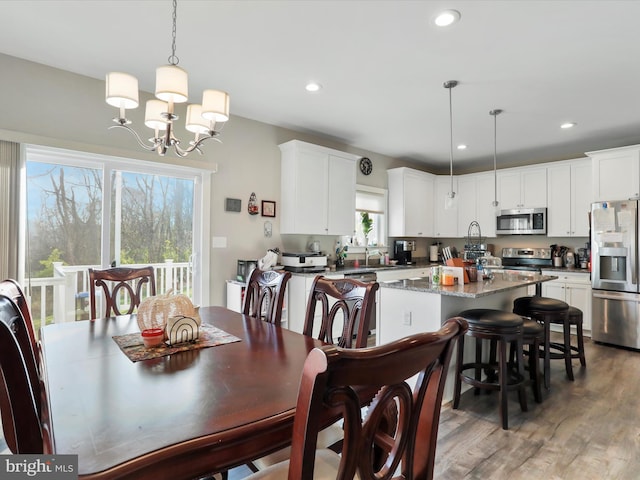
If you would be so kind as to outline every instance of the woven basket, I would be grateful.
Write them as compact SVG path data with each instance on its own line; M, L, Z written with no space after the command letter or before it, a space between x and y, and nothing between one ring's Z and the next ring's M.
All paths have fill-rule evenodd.
M186 295L180 294L173 295L170 291L168 294L149 297L142 301L138 309L137 320L140 331L152 328L160 328L164 330L170 317L177 316L182 316L194 318L197 322L199 326L201 322L198 310L200 308L195 306Z

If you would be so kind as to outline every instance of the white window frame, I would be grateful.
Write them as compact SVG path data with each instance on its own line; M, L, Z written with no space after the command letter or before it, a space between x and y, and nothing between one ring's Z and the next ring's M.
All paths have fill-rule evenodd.
M388 233L388 190L383 188L357 184L356 187L356 196L358 191L376 194L384 197L383 200L384 211L383 212L385 220L384 231L384 246L368 247L384 252L389 251L388 240L389 240ZM352 241L349 245L349 253L364 253L368 249L364 246L355 246Z
M205 306L210 303L209 296L210 288L208 275L204 275L203 265L208 269L210 258L210 206L212 175L215 171L128 158L35 145L23 145L21 159L21 173L22 191L26 193L26 163L28 155L30 161L34 161L78 167L101 169L103 174L103 190L101 264L106 266L110 264L109 245L110 232L111 192L112 174L114 170L133 173L156 174L194 181L193 244L192 264L193 284L193 303ZM21 228L20 237L25 239L26 209L21 207ZM26 264L26 248L22 247L19 252L21 269ZM27 201L26 197L20 201Z

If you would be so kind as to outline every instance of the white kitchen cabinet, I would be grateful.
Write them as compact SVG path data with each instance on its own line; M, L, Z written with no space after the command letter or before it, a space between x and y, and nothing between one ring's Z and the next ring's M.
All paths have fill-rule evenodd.
M594 201L604 201L623 200L640 197L640 144L626 147L591 152L587 152L588 156L592 158L593 192Z
M494 175L492 171L491 173L482 173L470 174L458 176L458 237L466 237L468 233L470 222L477 221L481 229L481 233L483 237L496 237L496 213L493 204L495 193Z
M356 182L356 162L360 157L350 154L296 140L280 144L281 154L281 185L280 230L282 234L354 235L355 196Z
M434 209L433 205L434 187L434 175L405 167L388 170L389 236L394 237L433 237L434 228Z
M588 216L593 199L591 186L592 168L591 161L589 158L557 163L549 166L547 170L548 202L547 235L553 237L589 237L589 220Z
M583 312L583 329L586 336L591 336L591 318L592 320L591 306L592 302L590 276L586 273L569 272L565 273L559 273L556 271L543 271L543 275L551 275L558 276L557 280L542 283L542 296L558 299L566 302L566 303L579 309ZM562 331L562 327L557 325L552 325L552 330L558 331ZM572 332L575 333L575 326Z
M500 209L539 208L547 207L547 171L546 167L520 167L501 170L497 172L498 182L498 200L500 204Z
M458 231L458 214L460 201L459 197L458 178L453 176L453 190L456 194L454 201L453 208L447 209L446 207L447 197L452 188L452 180L450 176L444 176L440 175L435 177L435 190L433 204L435 208L434 214L435 220L434 236L440 238L454 238L459 236Z

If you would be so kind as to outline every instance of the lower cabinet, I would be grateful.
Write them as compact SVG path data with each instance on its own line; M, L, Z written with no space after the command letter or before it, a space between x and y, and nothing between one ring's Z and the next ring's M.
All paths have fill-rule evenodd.
M558 299L563 301L583 311L583 329L586 336L591 336L591 321L592 317L591 306L591 288L590 275L583 273L559 273L555 271L543 271L543 275L553 275L558 276L557 280L542 283L542 296ZM552 325L551 329L555 331L562 331L561 327L556 325Z

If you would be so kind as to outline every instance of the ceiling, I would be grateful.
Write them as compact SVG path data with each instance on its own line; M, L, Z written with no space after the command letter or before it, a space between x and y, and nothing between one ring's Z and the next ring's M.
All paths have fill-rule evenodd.
M505 110L497 119L497 167L580 157L587 151L640 143L640 40L637 23L640 16L640 2L604 0L462 1L306 0L178 1L177 56L189 74L191 101L199 103L203 88L226 89L231 97L231 123L236 115L308 133L395 158L424 163L435 172L448 172L450 147L448 91L442 83L456 79L460 84L452 90L454 144L468 144L466 151L453 150L454 174L493 167L494 123L488 111L498 108ZM138 77L142 90L154 91L155 67L167 63L171 44L171 2L167 0L97 0L53 1L0 1L0 49L3 53L100 79L109 71L125 71ZM447 28L436 27L431 20L442 9L456 9L462 14L459 22ZM303 87L311 80L324 86L320 93L308 94ZM559 129L561 122L577 122L573 129Z

